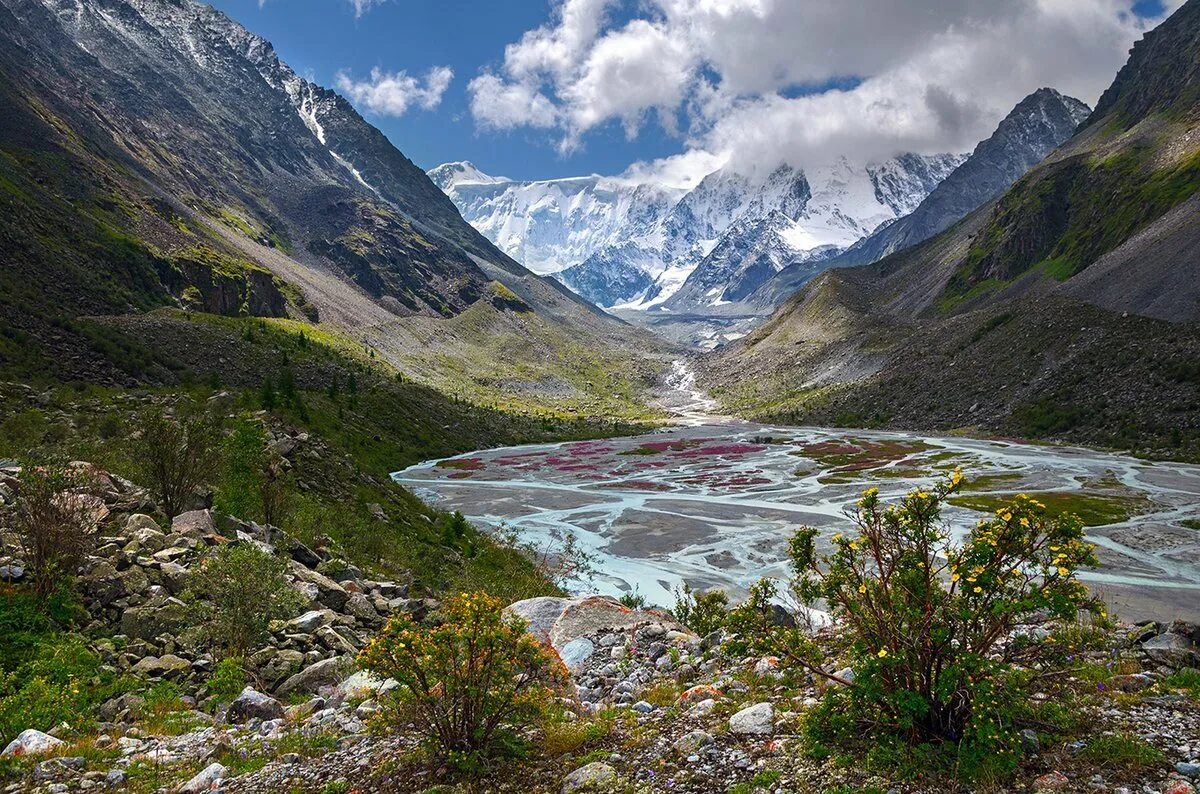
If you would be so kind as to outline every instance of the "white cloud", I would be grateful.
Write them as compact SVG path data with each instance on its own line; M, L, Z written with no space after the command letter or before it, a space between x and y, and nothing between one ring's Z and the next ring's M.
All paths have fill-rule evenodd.
M493 74L485 72L472 80L467 86L471 96L470 107L473 116L480 127L501 130L522 126L541 128L553 127L557 124L558 112L552 102L533 87L524 83L510 83Z
M629 173L660 173L668 180L702 162L730 162L750 168L785 161L798 165L843 152L866 158L909 152L969 151L1026 94L1047 85L1092 104L1112 79L1134 41L1157 20L1141 20L1131 13L1132 0L864 0L836 4L821 0L642 0L637 19L616 22L609 13L616 0L556 0L553 19L506 47L503 63L470 81L471 111L481 129L554 128L563 151L584 144L588 132L616 120L633 137L652 113L670 133L678 119L685 120L679 134L690 157L635 165ZM852 88L826 90L829 83L846 84ZM1182 0L1168 0L1170 10Z
M432 67L422 80L403 72L387 72L378 68L372 69L369 80L355 81L347 71L340 71L336 76L336 86L356 104L380 115L401 116L413 105L429 111L437 107L453 78L453 70L444 66Z
M387 0L349 0L354 9L356 19L362 17L367 11L376 6L381 5Z

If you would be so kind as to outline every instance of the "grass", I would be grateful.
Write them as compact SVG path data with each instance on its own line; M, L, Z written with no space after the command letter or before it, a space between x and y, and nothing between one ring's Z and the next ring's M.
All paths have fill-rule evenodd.
M1165 756L1161 751L1139 738L1122 734L1105 734L1089 740L1084 748L1079 752L1080 757L1103 769L1136 772L1162 765L1165 761Z
M749 794L761 790L772 790L782 777L782 773L774 770L764 770L755 774L751 780L733 785L727 790L727 794Z
M1031 492L1027 495L1045 504L1050 515L1055 516L1071 513L1079 516L1085 526L1101 526L1123 522L1143 511L1146 506L1145 497L1108 495L1080 492ZM1009 494L981 494L950 497L947 501L951 504L986 513L992 513L1011 502L1013 497Z

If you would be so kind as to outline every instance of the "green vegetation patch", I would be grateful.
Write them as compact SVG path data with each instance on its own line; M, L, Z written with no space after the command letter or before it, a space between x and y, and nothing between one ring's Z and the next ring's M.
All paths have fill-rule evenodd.
M848 440L831 440L805 445L801 451L804 457L811 458L828 467L834 468L836 472L849 472L871 470L908 457L935 449L935 447L922 441L846 439Z
M1149 506L1144 496L1100 494L1085 492L1032 492L1027 495L1045 505L1048 514L1052 516L1071 514L1079 516L1085 526L1100 526L1123 522L1144 511ZM950 497L947 501L951 504L986 513L992 513L1012 502L1012 496L1000 494L981 494Z
M944 313L1000 290L1035 269L1054 281L1065 281L1196 193L1200 186L1200 151L1163 167L1157 160L1166 138L1136 143L1113 155L1101 159L1079 156L1045 166L1019 181L997 205L987 227L977 235L937 304Z

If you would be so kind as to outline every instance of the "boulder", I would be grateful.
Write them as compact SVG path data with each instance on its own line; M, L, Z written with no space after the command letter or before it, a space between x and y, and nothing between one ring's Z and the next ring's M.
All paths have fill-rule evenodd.
M774 709L772 703L764 702L743 709L732 716L729 720L730 731L735 734L748 736L761 735L771 735L774 731Z
M221 764L214 762L200 772L179 788L179 794L197 794L219 788L221 782L228 774L227 768Z
M315 586L317 594L315 600L321 604L335 611L341 611L346 604L350 596L342 586L328 577L318 572L293 561L291 568L298 583Z
M570 773L563 781L561 791L565 794L573 792L603 792L612 791L617 788L618 778L616 771L612 766L602 762L593 762L577 769Z
M323 626L332 622L334 617L333 612L318 610L311 610L297 617L287 621L287 631L295 633L310 633Z
M338 689L346 698L364 698L373 697L378 694L389 692L398 686L398 682L391 678L381 680L366 671L358 671L338 685Z
M656 636L664 636L670 631L677 631L692 639L699 639L666 613L655 610L634 610L622 605L615 599L608 596L589 595L574 598L540 597L516 602L508 607L507 611L525 621L529 632L543 642L549 644L566 662L565 651L575 660L585 651L588 658L594 651L581 644L570 646L575 641L592 637L610 632L624 631L640 627L654 626Z
M161 657L149 656L143 657L133 666L132 671L137 674L148 677L170 676L190 669L190 662L172 654L166 654Z
M35 755L52 752L58 748L65 746L65 742L50 735L34 729L28 729L23 731L0 752L0 757Z
M1190 666L1200 666L1200 647L1193 643L1190 638L1181 634L1170 632L1166 632L1143 643L1141 647L1144 653L1157 663L1178 669Z
M183 513L175 517L172 521L171 530L173 534L178 534L196 540L200 540L217 532L217 528L210 510L197 510Z
M254 718L264 720L279 719L284 717L284 707L279 701L248 686L247 686L230 705L226 713L226 720L231 724L242 724Z
M121 633L133 639L152 640L164 633L168 634L177 632L187 624L187 609L184 603L174 598L170 598L160 605L148 605L126 609L121 615Z
M675 752L683 756L695 754L705 747L712 744L714 740L712 735L702 730L694 730L674 742L672 746Z
M0 565L0 582L6 582L11 583L20 581L25 577L25 567L15 564Z
M559 651L560 658L565 666L573 673L581 672L595 651L595 646L591 640L585 637L581 637L567 642Z
M275 692L281 697L286 697L294 692L307 693L315 693L323 686L335 686L342 681L351 664L351 660L340 657L334 658L322 660L310 665L287 679Z
M353 593L347 600L344 608L344 612L366 623L373 623L379 620L379 614L368 597L361 593Z
M1070 780L1060 772L1055 771L1041 776L1037 778L1033 781L1032 788L1034 792L1043 792L1062 791L1069 790L1070 784Z

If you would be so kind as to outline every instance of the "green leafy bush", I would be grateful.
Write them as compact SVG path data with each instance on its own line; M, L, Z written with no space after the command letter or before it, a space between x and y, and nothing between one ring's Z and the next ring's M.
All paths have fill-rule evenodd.
M804 527L793 536L790 547L795 593L804 602L826 606L855 675L852 681L832 671L825 653L805 630L766 630L751 642L836 685L809 718L809 739L819 742L865 738L879 748L896 739L909 746L948 746L961 774L978 777L1000 776L1014 768L1020 746L1018 725L1027 708L1026 686L1033 673L1063 664L1050 636L1041 636L1032 629L1047 618L1073 622L1084 609L1104 614L1075 576L1077 568L1095 563L1092 547L1084 542L1080 519L1069 515L1050 516L1038 501L1021 496L972 529L962 543L954 542L939 518L942 501L962 483L959 471L937 488L914 490L896 505L884 506L873 487L858 501L854 535L834 535L832 552L823 556L816 553L817 530Z
M303 606L302 598L287 579L287 563L250 543L238 543L223 546L201 564L192 577L189 596L211 641L225 657L243 657L266 637L268 626L272 620L291 618Z
M227 656L219 661L216 665L206 684L207 692L216 698L218 702L229 702L235 699L248 683L243 657Z
M234 423L231 431L220 444L221 458L220 473L213 507L225 514L248 520L257 520L261 518L262 510L261 494L266 464L266 434L261 424L244 415Z
M197 490L216 474L219 460L219 434L214 423L203 417L178 420L169 417L160 410L154 408L142 416L132 444L131 453L142 479L160 501L163 510L170 518L186 511Z
M723 591L713 590L697 594L687 583L675 589L675 604L672 612L681 623L702 637L725 627L728 617L729 604L727 595Z
M638 610L643 609L647 606L647 602L644 596L635 587L632 591L624 592L617 600L625 607L632 610Z
M94 710L101 703L133 685L131 681L121 679L101 666L101 660L78 635L49 631L43 634L27 634L26 639L38 638L25 648L22 661L17 664L0 666L0 744L5 744L23 730L30 728L46 731L64 722L76 728L85 727L94 720Z
M554 688L566 684L566 670L525 629L523 621L503 611L503 602L483 593L453 596L442 605L440 625L429 627L415 623L406 615L394 616L381 633L364 648L359 657L360 666L382 678L392 677L400 683L384 713L398 724L417 723L425 732L436 762L448 771L465 772L476 770L489 759L520 747L512 728L545 718Z

